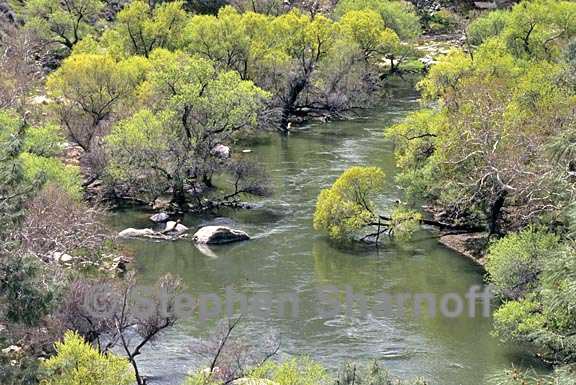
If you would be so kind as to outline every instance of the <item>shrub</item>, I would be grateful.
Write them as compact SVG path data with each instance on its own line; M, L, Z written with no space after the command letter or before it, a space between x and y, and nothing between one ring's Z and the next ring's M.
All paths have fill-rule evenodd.
M280 385L318 385L325 384L329 378L326 369L320 364L307 357L292 358L282 363L277 363L269 361L252 372L250 378L268 379Z
M132 385L135 381L135 376L128 360L111 354L103 355L86 342L77 333L69 331L65 334L63 342L54 344L58 354L42 363L42 369L46 371L42 384L47 385L108 385L112 384L119 385Z
M530 227L522 231L509 235L493 243L488 249L486 268L489 274L489 279L498 295L503 298L519 299L537 288L539 276L543 268L543 261L551 254L557 251L560 247L559 238L555 235Z
M373 201L377 194L381 192L384 186L385 176L381 169L373 167L351 167L338 178L331 188L322 190L319 196L314 217L314 229L326 232L333 240L353 240L358 233L372 222L377 220Z
M457 15L450 11L446 9L441 9L441 10L433 14L430 18L428 26L432 32L450 32L455 30L459 22Z
M399 380L391 376L387 369L382 367L375 361L363 368L359 368L355 365L347 362L341 369L335 382L335 385L424 385L428 384L422 379L408 380Z
M3 315L8 321L20 323L31 326L37 324L52 308L54 297L54 292L43 275L47 274L41 270L42 266L36 258L23 256L17 256L7 260L6 262L0 265L0 293L4 300L2 311Z
M78 167L70 165L64 165L60 160L53 158L48 158L29 153L23 153L20 157L22 161L25 175L27 180L31 182L39 178L44 178L45 181L51 182L57 185L75 199L81 199L82 195L82 186L80 171Z
M97 260L108 247L112 238L110 232L104 224L105 216L104 212L97 208L89 207L86 203L77 201L65 191L53 184L47 184L26 206L25 216L22 226L21 232L22 243L27 252L35 255L44 259L48 258L55 252L72 254L76 256L82 256L93 261Z
M31 127L26 130L26 138L23 149L25 151L43 157L50 157L58 155L62 150L61 146L64 140L60 127L52 124L48 124L40 127Z
M494 314L495 330L496 334L506 339L524 340L530 335L539 329L544 327L546 320L544 316L540 313L541 307L539 303L532 300L523 300L521 301L510 301L501 306Z

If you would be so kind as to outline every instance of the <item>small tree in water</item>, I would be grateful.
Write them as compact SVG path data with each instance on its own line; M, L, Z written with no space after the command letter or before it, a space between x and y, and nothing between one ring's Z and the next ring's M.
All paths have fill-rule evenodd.
M340 241L350 241L358 238L363 241L378 242L381 235L386 233L390 235L395 234L402 236L411 234L422 218L420 214L400 208L395 209L391 218L378 213L374 201L379 193L384 192L385 174L381 169L376 167L351 167L342 174L330 188L322 190L319 196L314 217L314 229L327 233L330 238Z

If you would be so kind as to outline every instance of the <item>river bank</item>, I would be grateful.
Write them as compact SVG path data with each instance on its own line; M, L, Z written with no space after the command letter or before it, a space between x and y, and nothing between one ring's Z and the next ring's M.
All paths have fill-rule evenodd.
M198 227L218 223L226 223L249 234L252 240L230 245L198 248L189 241L159 242L127 240L123 244L135 254L134 266L140 283L150 284L166 273L181 276L191 296L212 293L225 297L227 287L247 295L268 294L274 298L292 292L300 299L299 317L281 317L276 311L262 316L248 315L238 331L239 337L258 345L262 339L277 338L281 344L279 359L307 354L333 371L346 361L366 362L377 359L396 376L406 378L424 377L441 385L477 384L513 364L522 367L531 365L530 357L514 344L502 345L490 335L492 324L490 318L461 316L453 319L412 317L394 310L387 316L367 315L362 317L355 310L351 315L319 316L317 291L330 285L345 293L348 287L357 295L367 295L372 310L381 304L376 293L459 293L464 296L472 285L483 286L483 272L478 266L441 245L433 233L423 230L410 242L386 240L380 248L368 247L338 248L312 229L312 216L319 191L332 184L341 172L352 165L379 166L386 172L386 187L377 204L383 208L391 207L401 194L394 181L395 169L392 143L385 138L385 128L403 118L405 114L419 107L419 96L410 85L399 81L392 88L392 97L379 108L365 112L351 120L311 124L300 127L287 137L272 135L269 140L251 146L252 151L248 156L266 166L273 189L272 196L258 200L255 208L248 210L223 209L198 215L184 215L182 223L193 231ZM190 353L200 338L210 335L217 320L201 321L196 317L184 320L166 334L141 357L144 372L155 377L156 384L179 385L188 371L205 366L202 358ZM114 220L116 229L150 226L149 213L126 210L116 213Z

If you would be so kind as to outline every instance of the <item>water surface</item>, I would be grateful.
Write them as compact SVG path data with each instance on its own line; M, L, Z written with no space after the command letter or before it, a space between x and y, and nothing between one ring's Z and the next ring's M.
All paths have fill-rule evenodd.
M316 197L321 189L330 185L344 169L354 165L369 165L382 167L387 175L386 191L379 204L389 208L401 195L393 180L395 172L391 143L384 137L384 129L418 107L418 95L408 86L396 90L393 100L352 120L310 125L286 138L273 135L269 142L250 146L252 152L245 155L261 162L269 173L274 191L273 196L259 201L261 208L248 211L229 211L203 217L188 217L184 222L193 229L202 224L217 222L224 216L232 219L237 226L255 238L248 242L211 248L210 252L198 250L190 241L159 243L143 241L128 241L136 256L139 281L151 283L167 272L179 276L184 280L189 294L218 293L224 297L224 288L229 287L246 294L265 293L277 296L286 293L296 293L300 301L299 317L294 319L273 312L266 318L246 317L238 333L256 342L270 334L281 339L281 355L307 354L333 369L348 360L363 362L375 359L390 369L393 374L409 378L421 376L441 385L476 385L485 383L487 378L513 364L522 366L528 358L521 355L518 347L501 344L490 335L491 322L490 318L461 316L453 319L442 318L414 317L394 311L385 316L347 316L324 317L320 314L317 296L318 289L330 284L343 289L347 286L370 297L384 291L392 293L465 293L471 285L482 285L482 271L468 260L443 247L428 233L420 233L417 240L408 243L386 242L379 248L338 249L312 229L312 218ZM154 384L179 384L187 371L202 364L202 359L190 351L189 347L212 330L215 323L191 319L184 321L163 336L156 345L146 349L140 358L145 374L154 374ZM120 212L116 218L118 226L149 226L146 213Z

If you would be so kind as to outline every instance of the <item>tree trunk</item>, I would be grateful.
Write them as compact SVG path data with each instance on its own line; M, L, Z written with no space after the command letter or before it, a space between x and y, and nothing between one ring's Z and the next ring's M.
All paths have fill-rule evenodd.
M489 224L488 222L489 228L489 235L496 235L500 233L500 230L498 224L500 217L501 212L505 202L507 191L502 189L498 194L496 198L491 204L489 210Z
M281 133L285 134L289 133L288 132L289 119L292 114L294 110L294 106L300 94L305 88L308 82L308 75L304 75L294 80L290 85L288 92L282 108L282 113L280 125L280 129Z
M138 370L137 364L134 358L135 357L130 356L129 359L130 362L134 370L134 372L136 379L138 385L146 385L146 380L140 376L139 369Z
M177 206L182 207L185 205L186 201L186 197L184 189L184 185L183 181L176 181L173 185L172 203L176 204Z

